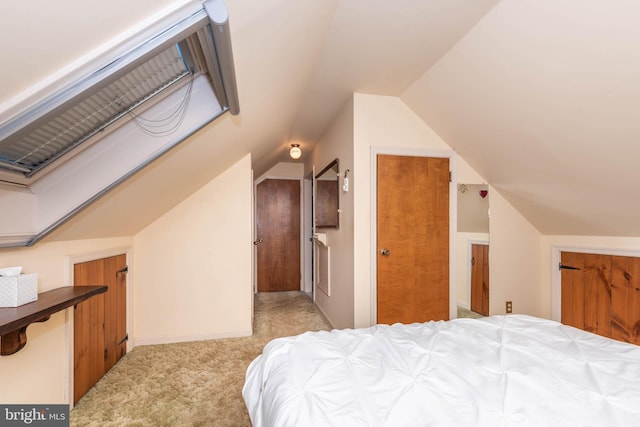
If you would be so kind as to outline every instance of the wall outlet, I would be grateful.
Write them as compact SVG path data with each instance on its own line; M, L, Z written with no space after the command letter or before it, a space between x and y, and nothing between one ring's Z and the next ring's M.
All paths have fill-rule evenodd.
M512 313L512 301L506 301L505 306L506 313Z

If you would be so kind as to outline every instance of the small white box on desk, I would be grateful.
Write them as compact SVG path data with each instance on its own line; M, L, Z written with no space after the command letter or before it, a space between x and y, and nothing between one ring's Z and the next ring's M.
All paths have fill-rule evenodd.
M38 273L32 273L30 274L22 274L14 276L0 276L0 307L16 307L38 300L38 294L37 286L38 278Z

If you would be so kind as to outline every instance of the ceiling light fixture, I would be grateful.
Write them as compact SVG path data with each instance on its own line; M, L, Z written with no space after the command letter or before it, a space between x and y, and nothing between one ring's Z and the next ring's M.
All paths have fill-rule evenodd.
M300 144L291 144L291 148L289 153L291 158L294 159L298 159L300 158L302 153L300 148Z

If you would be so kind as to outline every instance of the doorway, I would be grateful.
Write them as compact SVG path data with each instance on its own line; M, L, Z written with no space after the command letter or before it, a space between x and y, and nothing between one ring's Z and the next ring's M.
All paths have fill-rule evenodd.
M489 245L485 244L471 243L471 272L470 295L470 305L471 311L485 316L489 316Z
M377 154L375 159L376 177L376 323L407 323L449 319L451 311L451 251L452 229L450 225L451 181L450 155L439 157L427 157L390 154Z
M108 285L107 293L98 295L74 306L74 404L126 354L128 339L126 317L126 274L128 270L125 254L73 264L73 286L100 285Z
M314 195L313 185L315 174L315 167L304 179L303 184L303 270L303 291L315 302L314 287L314 235L315 231L314 226L314 202L313 193Z
M301 195L301 187L300 180L282 179L266 179L256 185L256 238L254 242L256 246L257 272L257 292L296 291L301 290Z

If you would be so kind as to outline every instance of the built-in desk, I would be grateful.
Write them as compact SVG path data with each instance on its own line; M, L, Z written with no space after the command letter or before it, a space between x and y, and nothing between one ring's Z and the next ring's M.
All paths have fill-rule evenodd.
M107 286L70 286L59 288L38 294L38 300L18 307L0 308L0 355L5 356L16 353L24 347L27 341L26 330L31 323L38 322L43 322L49 319L52 314L77 304L93 296L107 291Z

